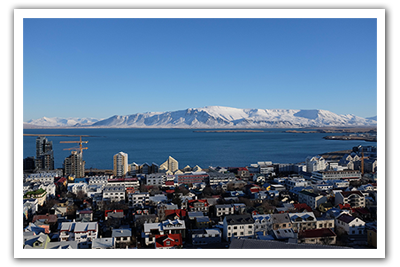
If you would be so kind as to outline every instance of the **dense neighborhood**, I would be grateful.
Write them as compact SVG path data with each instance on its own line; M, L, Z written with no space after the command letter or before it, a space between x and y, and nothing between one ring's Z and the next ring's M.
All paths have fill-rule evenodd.
M128 155L122 151L113 156L114 170L85 170L81 151L75 151L65 160L63 169L55 169L51 143L43 136L36 140L37 156L24 159L23 210L23 249L191 249L196 248L219 249L251 249L255 248L276 249L294 248L337 249L377 248L377 152L374 146L357 146L347 150L309 156L303 162L294 164L282 164L264 161L244 166L211 167L203 168L199 166L179 168L179 162L171 156L162 164L151 163L128 163Z

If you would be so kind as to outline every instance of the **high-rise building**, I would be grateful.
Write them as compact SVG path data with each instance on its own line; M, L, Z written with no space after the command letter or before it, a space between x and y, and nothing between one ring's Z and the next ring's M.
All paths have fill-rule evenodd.
M83 161L82 153L78 151L71 151L71 155L67 157L64 161L64 174L66 175L73 176L76 178L81 178L85 176L85 161Z
M113 158L113 175L118 177L122 177L126 175L128 172L128 154L127 154L123 152L118 152L120 153L115 154Z
M52 147L52 142L47 140L47 138L42 136L39 136L36 140L36 154L35 165L36 169L41 169L54 170L54 159Z
M164 171L168 170L172 172L174 172L178 170L179 169L179 165L177 160L176 160L170 156L169 157L166 162L165 161L162 165L161 164L159 169Z

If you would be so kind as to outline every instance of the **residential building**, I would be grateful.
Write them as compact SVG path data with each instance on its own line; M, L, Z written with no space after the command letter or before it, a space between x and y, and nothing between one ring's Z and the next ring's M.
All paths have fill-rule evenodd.
M322 156L311 156L306 158L306 169L308 173L311 173L316 171L325 170L327 166L327 164L325 160Z
M174 220L168 220L162 221L162 229L164 232L164 234L181 234L182 238L184 239L186 236L186 228L185 221L183 220L176 219Z
M115 247L118 248L125 248L131 244L132 240L132 232L131 228L121 228L119 229L113 229L112 232L112 238L116 239L115 240Z
M269 214L253 214L252 216L254 220L254 229L255 233L260 232L261 232L264 234L268 234L268 232L272 230L272 224L271 215Z
M125 200L125 187L123 186L119 186L107 185L103 190L103 199L108 199L112 202L126 201Z
M190 231L193 246L197 246L203 245L216 244L221 243L222 235L220 229L216 228L213 228L209 229L194 229Z
M305 230L316 229L317 227L317 220L313 212L303 212L299 213L289 213L289 215L291 222L292 228L295 232L299 232Z
M92 240L92 244L91 248L94 249L115 249L116 247L115 238L113 237L108 237L104 238L97 238Z
M335 232L328 228L323 228L321 229L315 229L305 230L299 231L298 236L298 243L312 244L329 245L335 245L336 243L336 236Z
M291 229L292 227L292 223L288 213L282 213L280 214L271 214L270 216L270 220L272 224L272 230L287 229Z
M201 183L207 180L208 178L208 174L205 172L193 172L189 173L179 174L175 175L178 184L186 184Z
M319 195L308 191L307 191L304 190L300 192L298 196L298 202L300 203L304 203L306 204L313 209L317 209L318 207L321 203L325 203L327 200L326 196Z
M71 151L71 155L64 159L64 175L68 176L72 176L76 178L80 178L85 176L85 161L83 161L83 157L81 152L75 151Z
M31 235L24 237L24 240L23 249L47 249L47 245L50 243L50 239L48 235L43 233L39 233L38 235Z
M360 191L343 191L341 192L337 192L335 195L335 205L342 204L348 204L353 208L360 208L365 207L365 203L366 203L364 194Z
M197 199L187 200L186 206L189 212L190 211L200 211L206 214L208 214L209 210L209 206L207 200L205 199L195 200Z
M36 140L36 154L35 165L36 169L54 170L54 157L52 147L52 142L47 140L47 138L43 136L39 136Z
M139 206L145 205L149 202L149 198L150 196L148 192L136 192L128 195L129 203L130 205L134 206L138 205Z
M134 177L129 177L131 178L117 178L109 179L107 183L107 186L121 186L125 187L125 189L133 187L134 188L137 190L140 186L140 182L139 182L138 178Z
M160 165L159 170L165 172L165 171L169 171L173 173L177 171L179 169L179 165L178 161L173 158L170 155L167 160L164 163Z
M360 235L365 233L365 222L358 218L357 218L345 213L343 213L335 219L335 225L337 230L336 232L341 228L346 234L351 235Z
M234 215L235 213L235 209L233 204L224 204L222 205L215 205L215 216L219 217L229 215Z
M223 236L224 240L229 241L230 241L235 238L252 238L254 235L254 220L251 216L251 215L246 214L244 215L229 215L225 216L223 223Z
M62 222L60 231L59 236L59 241L78 241L78 247L83 248L87 248L90 246L93 239L97 238L98 232L98 222Z
M155 235L155 248L158 249L170 249L176 247L180 247L183 245L182 238L180 234L167 234L163 235Z
M235 173L227 172L223 173L212 171L214 172L208 172L208 181L210 185L216 185L222 183L227 183L235 180L236 178L234 174Z
M154 173L146 175L146 185L151 186L162 186L164 182L166 179L166 174L164 173Z
M113 175L117 177L123 177L127 175L128 171L128 154L127 154L123 152L119 152L113 156Z
M361 172L356 170L345 170L341 171L316 171L312 172L311 180L315 181L319 181L324 180L322 181L335 180L349 180L347 181L360 180L361 178Z

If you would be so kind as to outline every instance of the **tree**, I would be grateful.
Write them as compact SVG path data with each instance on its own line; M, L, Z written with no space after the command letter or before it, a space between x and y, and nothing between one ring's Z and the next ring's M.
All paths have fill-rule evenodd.
M86 198L86 196L87 196L85 192L81 190L79 190L76 195L76 197L78 200L82 200Z

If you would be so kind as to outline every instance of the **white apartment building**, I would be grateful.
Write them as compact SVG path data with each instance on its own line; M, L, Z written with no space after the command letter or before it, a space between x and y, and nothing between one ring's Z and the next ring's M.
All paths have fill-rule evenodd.
M130 193L128 196L129 201L130 205L134 206L139 205L145 205L149 200L149 198L150 196L148 192L137 192L133 193Z
M224 204L222 205L215 205L215 214L217 217L229 215L234 215L235 213L235 208L233 204Z
M345 170L341 171L316 171L312 172L311 180L315 181L319 181L324 180L322 181L335 180L343 179L346 180L360 180L361 178L361 172L356 170Z
M112 202L126 201L125 200L125 187L123 186L119 186L107 185L103 190L103 199L108 199Z
M311 173L316 171L325 170L327 166L327 164L324 158L320 156L315 156L311 157L307 157L306 160L306 168L307 172Z
M92 240L97 238L98 232L98 222L62 222L60 231L59 236L59 241L77 241L80 248L88 248L92 241Z
M150 174L146 175L146 185L151 186L162 186L167 177L168 176L164 173L152 173L154 174Z
M108 179L110 179L111 178L107 175L102 175L104 176L92 176L87 178L89 178L88 183L90 185L106 185L108 183Z

